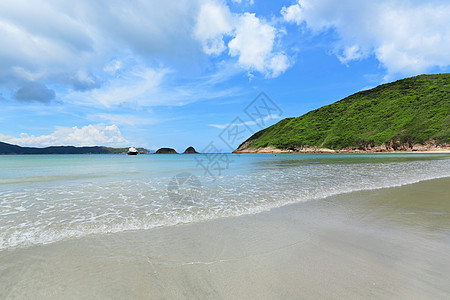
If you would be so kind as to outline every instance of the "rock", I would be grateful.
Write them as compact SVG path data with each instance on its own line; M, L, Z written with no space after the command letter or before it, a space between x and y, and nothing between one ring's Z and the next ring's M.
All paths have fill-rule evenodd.
M354 147L348 147L336 150L327 148L322 148L315 146L310 146L306 145L299 147L289 147L282 149L271 147L251 148L247 142L244 143L232 153L362 153L385 152L400 152L423 151L433 151L450 152L450 143L438 142L435 140L429 140L422 144L413 144L412 138L406 138L406 142L402 144L400 137L394 137L387 142L377 146L374 140Z
M400 137L396 136L391 139L389 144L389 148L392 148L394 150L400 150L400 149L402 145L400 141Z
M158 149L155 153L156 154L177 154L177 152L172 148L162 148Z
M187 148L184 152L184 154L197 154L198 152L191 146Z

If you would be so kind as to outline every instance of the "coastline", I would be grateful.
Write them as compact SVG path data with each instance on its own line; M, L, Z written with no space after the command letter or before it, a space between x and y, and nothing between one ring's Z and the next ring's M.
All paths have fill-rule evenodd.
M445 299L450 292L448 284L450 277L450 202L448 198L449 177L396 187L348 193L322 199L288 205L257 214L154 229L101 235L20 249L1 251L0 298L15 298L40 297L55 299L67 297L80 298L208 298L242 299L259 298L263 299L284 298L341 298L364 299L394 298L399 299Z
M299 149L298 148L290 150L291 149L281 149L273 147L252 148L248 148L239 149L235 149L232 153L242 154L240 153L307 153L442 153L450 153L450 147L433 147L435 148L423 147L409 148L406 150L396 150L383 147L380 148L378 147L371 149L352 149L348 148L337 150L327 148L311 147L303 147Z

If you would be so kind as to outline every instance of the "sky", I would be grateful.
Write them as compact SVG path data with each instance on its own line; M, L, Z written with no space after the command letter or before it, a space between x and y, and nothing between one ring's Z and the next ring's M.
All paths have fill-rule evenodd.
M139 147L155 150L161 147L171 147L181 152L190 145L203 152L230 152L252 134L287 117L297 117L309 111L334 102L352 94L381 84L416 75L450 72L450 2L446 0L299 0L276 1L248 0L166 0L96 0L59 1L55 0L1 0L0 8L0 141L25 146L43 147L53 145Z

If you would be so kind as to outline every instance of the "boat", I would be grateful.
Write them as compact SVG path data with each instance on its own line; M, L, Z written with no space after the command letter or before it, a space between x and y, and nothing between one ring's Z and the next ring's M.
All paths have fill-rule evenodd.
M131 146L128 150L127 154L130 155L136 155L138 154L138 150L136 148L132 147Z

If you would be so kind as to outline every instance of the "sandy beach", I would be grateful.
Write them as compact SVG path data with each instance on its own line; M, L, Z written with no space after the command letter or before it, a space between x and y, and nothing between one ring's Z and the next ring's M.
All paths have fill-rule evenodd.
M286 206L259 214L156 229L93 236L50 244L0 252L0 299L93 299L165 299L331 299L448 299L450 275L450 204L448 197L449 177L399 187L357 192Z

